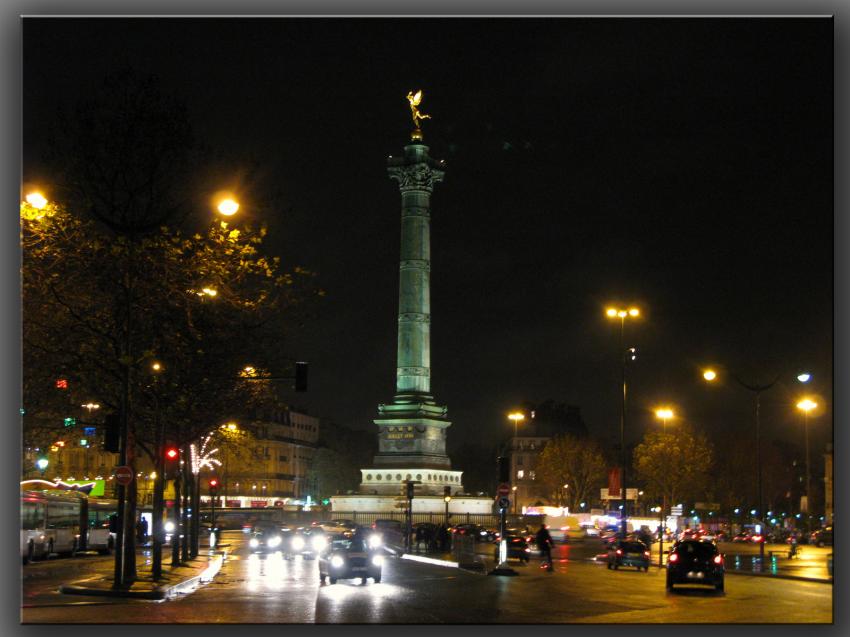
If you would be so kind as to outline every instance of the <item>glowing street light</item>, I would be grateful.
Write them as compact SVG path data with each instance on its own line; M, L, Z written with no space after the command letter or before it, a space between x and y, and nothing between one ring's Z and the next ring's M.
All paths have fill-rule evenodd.
M625 308L608 307L605 312L608 317L613 319L620 318L619 345L621 360L622 384L620 436L621 460L621 503L620 508L622 512L620 537L625 538L627 530L626 470L626 454L624 436L626 417L626 398L627 394L626 371L627 355L624 344L624 332L626 317L635 318L640 317L640 311L637 307ZM629 348L629 357L634 360L634 348Z
M668 408L658 408L655 413L658 418L662 420L663 424L663 430L666 434L666 428L667 420L674 417L674 413L672 409Z
M514 438L518 437L517 436L517 428L518 422L523 421L525 418L524 414L520 412L513 412L508 414L508 418L513 421L515 429L515 433Z
M802 383L804 383L808 382L811 378L811 374L807 372L803 372L797 375L797 380Z
M716 372L712 369L707 369L703 371L703 377L706 381L710 382L714 381L717 377L717 376Z
M35 192L28 193L25 198L26 202L31 206L37 209L43 209L48 203L47 199L43 195L43 194L37 191L33 191Z
M230 197L226 197L219 201L217 208L218 212L223 215L228 217L234 215L239 209L239 203Z
M151 365L151 369L156 372L162 371L163 367L161 363L154 361Z
M808 398L806 398L797 403L796 407L804 412L805 451L806 453L806 500L807 530L810 530L810 518L811 502L810 479L810 453L809 446L808 423L809 413L819 405Z
M43 477L49 463L47 458L41 457L36 462L36 466L40 472Z

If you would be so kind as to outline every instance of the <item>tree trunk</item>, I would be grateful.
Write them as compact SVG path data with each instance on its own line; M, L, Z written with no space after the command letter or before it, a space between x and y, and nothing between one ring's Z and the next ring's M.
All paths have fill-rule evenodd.
M125 531L126 535L124 541L123 578L125 582L134 582L137 576L136 549L137 489L137 480L135 468L135 438L133 426L128 426L127 439L127 465L133 470L133 477L126 489L126 518L128 525Z
M192 500L191 538L191 542L190 553L193 558L199 554L200 532L200 474L192 474L193 479Z
M158 445L157 458L155 462L156 479L154 483L152 533L152 575L155 580L160 578L162 574L162 549L165 537L163 520L164 498L165 483L164 468L162 458L163 453L162 446Z
M189 537L190 533L189 524L189 515L191 508L191 496L193 488L193 484L192 475L189 464L189 459L188 446L184 446L184 452L183 456L186 460L184 462L182 471L184 482L184 498L181 521L181 561L186 562L190 559L189 552ZM193 517L196 513L192 511Z
M171 539L172 553L172 557L171 566L178 566L180 563L180 544L179 540L181 521L181 491L182 475L179 471L174 480L175 495L173 511L173 518L174 528Z

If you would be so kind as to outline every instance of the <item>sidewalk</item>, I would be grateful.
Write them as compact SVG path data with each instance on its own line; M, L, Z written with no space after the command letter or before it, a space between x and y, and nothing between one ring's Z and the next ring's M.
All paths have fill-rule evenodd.
M143 554L137 556L137 579L120 589L113 588L113 572L62 585L59 589L61 593L67 594L131 598L153 600L164 600L177 595L191 592L201 584L212 580L219 571L227 555L227 545L222 545L212 551L202 546L198 556L177 566L171 566L170 550L163 552L162 575L159 580L154 581L148 557Z

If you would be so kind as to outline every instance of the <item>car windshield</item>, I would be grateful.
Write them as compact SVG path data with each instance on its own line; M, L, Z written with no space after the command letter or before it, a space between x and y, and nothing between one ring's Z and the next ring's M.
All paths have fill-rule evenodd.
M337 539L332 542L332 550L340 550L354 552L365 552L366 548L364 542L358 538L351 539Z
M711 558L717 551L716 547L712 544L704 542L685 542L679 544L676 549L676 551L679 555L686 556L692 556L702 558Z

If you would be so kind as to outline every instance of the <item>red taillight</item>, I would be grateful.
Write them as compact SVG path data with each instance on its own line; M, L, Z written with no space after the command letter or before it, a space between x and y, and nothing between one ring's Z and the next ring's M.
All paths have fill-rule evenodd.
M622 555L622 553L623 553L621 549L617 549L616 552L617 555Z
M723 563L723 560L722 555L718 555L714 557L714 563L719 565Z
M674 553L671 553L668 560L670 563L674 563L678 561L678 554Z

